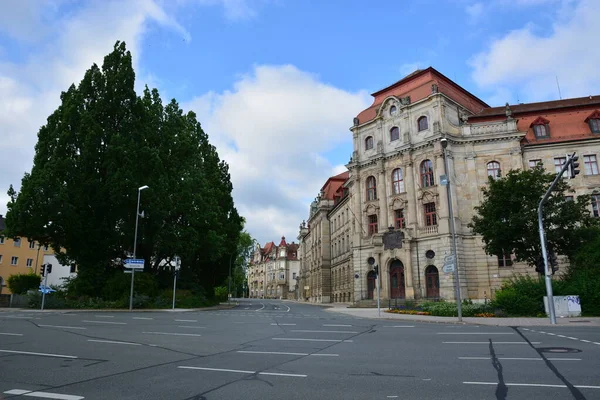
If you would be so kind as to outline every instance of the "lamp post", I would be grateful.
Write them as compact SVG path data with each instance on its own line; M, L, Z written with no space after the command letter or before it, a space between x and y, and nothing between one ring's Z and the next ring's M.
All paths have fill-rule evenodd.
M230 257L229 269L228 286L228 304L230 304L231 300L231 273L233 253L232 253Z
M136 213L135 235L134 235L133 258L136 259L137 238L138 228L139 210L141 191L149 188L149 186L145 185L138 188L138 193ZM133 298L134 282L135 268L132 268L131 273L130 297L129 310L131 311L133 308Z
M451 194L450 181L448 170L447 152L446 151L448 144L448 140L445 138L441 138L441 144L443 149L444 167L444 172L447 180L446 185L448 202L448 206L450 223L449 223L451 232L452 244L452 249L454 257L454 268L455 288L455 292L457 307L458 321L462 321L462 311L460 287L458 268L458 263L456 239L455 228L455 223L453 213L452 198Z

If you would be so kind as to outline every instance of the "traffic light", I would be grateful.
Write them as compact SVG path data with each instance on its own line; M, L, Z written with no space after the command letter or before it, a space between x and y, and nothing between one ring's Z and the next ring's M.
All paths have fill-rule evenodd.
M545 269L543 256L540 255L536 263L535 271L541 274L543 274L545 273Z
M574 178L580 173L579 167L579 163L577 162L578 158L578 156L574 155L571 159L571 161L569 167L569 178L573 179Z
M46 264L43 264L41 265L40 274L43 278L44 277L46 272Z
M46 273L49 273L47 274L51 273L52 269L52 264L46 264Z

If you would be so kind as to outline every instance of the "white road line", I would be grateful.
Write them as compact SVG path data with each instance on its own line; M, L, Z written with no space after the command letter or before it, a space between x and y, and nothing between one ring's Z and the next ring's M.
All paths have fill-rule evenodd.
M301 374L282 373L274 373L264 372L260 372L257 374L262 375L278 376L297 377L307 377L307 375Z
M118 341L104 340L100 340L88 339L88 342L90 342L107 343L114 344L131 345L135 345L137 346L142 345L138 343L126 342Z
M580 339L580 341L588 343L591 343L591 341L582 339Z
M561 335L560 334L556 335L556 336L564 338L566 338L566 336L565 335Z
M114 316L110 315L95 315L96 318L114 318Z
M568 339L575 340L580 340L578 338L570 337L565 337Z
M283 306L288 308L288 310L284 312L286 312L286 313L290 311L290 307L286 305L284 305Z
M153 318L147 317L133 317L133 319L140 320L153 320Z
M412 328L416 327L413 325L395 325L393 326L384 326L382 327L393 328Z
M271 323L272 326L294 326L297 324L293 323Z
M600 345L600 342L593 342L594 344L599 345Z
M283 355L305 356L327 356L336 357L340 355L338 354L322 353L315 353L311 354L307 353L287 352L278 352L258 351L237 351L237 353L252 354L262 354Z
M515 333L509 332L495 332L491 333L479 332L439 332L436 334L441 335L512 335Z
M123 325L128 324L124 322L120 322L102 321L84 320L81 321L84 322L91 323L108 324L119 325Z
M3 316L0 318L5 318L22 319L30 319L35 318L32 316Z
M353 340L347 340L327 339L317 339L297 338L272 338L272 340L291 341L305 341L326 342L353 342Z
M530 343L533 344L539 344L542 342L498 342L496 341L492 343L495 344L515 344L526 345ZM441 343L448 344L489 344L488 340L483 342L443 342Z
M542 361L545 359L541 358L507 358L509 357L503 358L501 357L496 359L501 360L512 360L535 361ZM547 360L556 361L580 361L583 359L577 358L547 358ZM492 358L490 357L458 357L458 359L467 360L489 360Z
M328 327L352 327L352 325L340 324L324 324L321 326Z
M37 326L42 327L58 328L69 329L78 329L83 330L88 329L84 327L66 326L60 326L50 325L40 324Z
M28 355L33 355L49 357L66 358L72 359L76 359L79 357L75 356L66 355L52 354L44 353L30 352L24 351L4 350L0 349L0 352L5 353L21 354Z
M310 333L326 333L345 334L343 333L352 334L356 334L359 332L353 331L337 331L317 330L291 330L290 332Z
M184 336L194 336L199 337L202 335L198 334L194 334L178 333L160 332L141 332L144 334L150 334L165 335Z
M85 398L82 396L71 395L54 393L33 391L18 389L14 389L12 390L6 391L3 393L8 394L19 395L31 397L45 398L49 399L66 400L80 400Z
M13 336L23 336L23 334L17 333L6 333L0 332L0 335Z
M227 369L213 368L199 367L181 366L176 367L178 368L185 369L204 370L208 371L227 372L239 373L248 374L256 374L256 371L240 370ZM283 376L294 377L307 377L307 375L301 374L280 373L262 372L258 372L259 375Z
M208 327L200 326L178 326L179 328L183 328L200 329L205 329Z
M263 306L259 309L253 311L257 312L255 311L260 311L265 308L265 304L261 303L259 303Z
M173 321L180 322L197 322L197 320L181 319L176 319Z
M546 333L549 335L556 336L556 334L552 333Z
M539 387L562 388L567 388L567 385L553 384L545 384L523 383L504 383L504 385L509 386L520 386ZM498 382L463 382L463 384L482 385L498 385ZM600 389L600 386L578 385L572 385L577 388Z

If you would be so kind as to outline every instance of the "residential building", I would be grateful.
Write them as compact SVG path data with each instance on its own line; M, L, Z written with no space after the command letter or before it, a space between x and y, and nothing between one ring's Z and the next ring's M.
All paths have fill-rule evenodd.
M600 217L600 179L598 161L600 154L600 96L497 107L490 106L431 67L414 73L373 94L373 104L358 114L352 127L354 151L348 165L348 177L337 183L347 191L347 198L340 197L338 211L336 200L322 192L311 206L308 224L300 227L301 286L305 289L305 300L320 302L343 301L349 274L352 280L350 301L358 302L374 298L375 276L372 264L378 265L382 300L455 298L454 274L442 272L445 259L452 254L448 197L445 184L446 176L450 183L462 298L477 300L489 299L507 278L515 274L536 274L532 267L514 261L512 254L495 257L485 254L481 237L474 235L468 225L482 199L482 188L488 183L488 176L499 177L511 169L529 168L540 163L550 172L558 171L570 153L578 152L583 172L571 182L577 194L592 194L591 214ZM348 227L341 223L341 208L349 208ZM441 138L448 140L446 152L448 172L445 167ZM351 248L350 256L339 252L349 244ZM344 238L345 232L350 232L350 240ZM345 265L339 271L332 265ZM350 268L352 275L343 271Z
M0 214L0 294L12 294L7 286L7 281L10 276L16 274L27 274L32 272L38 275L40 270L39 266L43 264L44 256L53 254L52 249L37 242L29 240L25 238L18 238L12 239L2 235L6 228L5 219Z
M48 275L47 284L49 286L61 286L65 284L65 279L70 278L74 278L77 274L77 268L75 263L64 265L59 262L55 254L45 254L43 257L43 264L51 264L52 266L51 271Z
M269 242L262 248L257 244L253 255L247 270L247 277L249 288L249 296L252 298L264 298L293 299L297 298L297 279L299 271L298 250L298 244L293 242L288 244L283 236L278 246L273 242Z

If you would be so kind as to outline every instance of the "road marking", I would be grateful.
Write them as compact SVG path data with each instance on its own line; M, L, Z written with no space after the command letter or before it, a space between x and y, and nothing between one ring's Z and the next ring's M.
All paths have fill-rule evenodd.
M100 318L114 318L114 316L112 315L95 315L95 317Z
M305 356L327 356L336 357L340 355L338 354L322 353L312 353L314 354L307 353L285 352L278 352L258 351L237 351L237 353L254 354L263 354L284 355Z
M197 322L197 320L181 319L176 319L173 321L180 322Z
M272 338L272 340L293 341L305 341L326 342L353 342L353 340L346 340L326 339L317 339L297 338Z
M556 336L556 334L552 333L546 333L549 335Z
M120 322L102 321L84 320L83 320L82 322L92 323L107 324L119 325L123 325L128 324L124 322Z
M45 398L49 399L68 400L80 400L85 398L82 396L71 395L55 393L45 392L32 391L19 389L12 389L14 390L5 391L4 394L21 395L31 397Z
M567 388L567 385L553 384L539 384L517 383L504 383L504 385L509 386L522 386L539 387L562 388ZM498 382L463 382L463 384L484 385L498 385ZM600 386L578 385L573 385L573 387L577 388L600 389Z
M503 333L497 332L493 333L477 332L439 332L436 334L441 335L511 335L515 334L511 332L501 332Z
M587 340L581 339L582 342L591 343L591 341Z
M79 358L76 356L62 355L56 354L40 353L34 352L20 351L8 350L4 350L0 349L0 352L7 353L21 354L28 355L33 355L51 357L64 358L75 359Z
M352 327L352 325L342 324L324 324L321 326L328 327Z
M556 336L564 338L566 338L566 336L565 335L561 335L560 334L556 335Z
M271 323L272 326L294 326L297 324L293 323Z
M202 326L178 326L179 328L183 328L200 329L206 329L206 327Z
M147 317L133 317L133 319L140 320L153 320L153 318Z
M337 331L317 330L291 330L291 332L311 333L333 333L338 334L343 333L352 334L356 334L359 332L353 331Z
M185 369L204 370L208 371L227 372L239 373L248 374L256 374L256 371L240 370L227 369L213 368L200 367L182 366L178 366L177 368ZM262 372L258 372L259 375L285 376L292 377L307 377L307 375L299 374L278 373Z
M580 340L578 338L570 337L565 337L572 340Z
M288 310L284 312L286 312L286 313L290 311L290 307L286 305L284 305L283 306L288 308Z
M261 303L259 303L263 306L259 309L253 311L256 311L254 312L259 311L265 308L265 304Z
M165 335L184 336L194 336L199 337L202 335L198 334L194 334L180 333L159 332L141 332L144 334L150 334Z
M499 342L495 341L497 342L493 342L493 344L519 344L523 345L532 344L539 344L542 342ZM441 343L448 344L490 344L490 342L486 341L484 342L443 342Z
M387 398L398 398L398 396L396 395L388 395Z
M412 325L396 325L394 326L385 326L383 327L394 328L413 328L416 326Z
M83 330L88 329L84 327L66 326L60 326L50 325L40 324L37 326L42 327L58 328L71 329L78 329Z
M88 342L108 343L113 344L132 345L138 346L142 344L137 343L127 342L116 341L106 340L100 340L88 339Z
M23 336L23 334L17 333L6 333L0 332L0 335L13 336Z
M545 359L541 358L510 358L506 357L508 358L496 358L499 360L511 360L542 361ZM583 359L577 358L547 358L547 360L556 361L580 361ZM458 357L458 359L467 360L489 360L493 358L489 357Z
M594 344L599 345L600 345L600 342L593 342Z
M6 318L21 319L26 319L35 318L32 316L2 316L2 318Z

